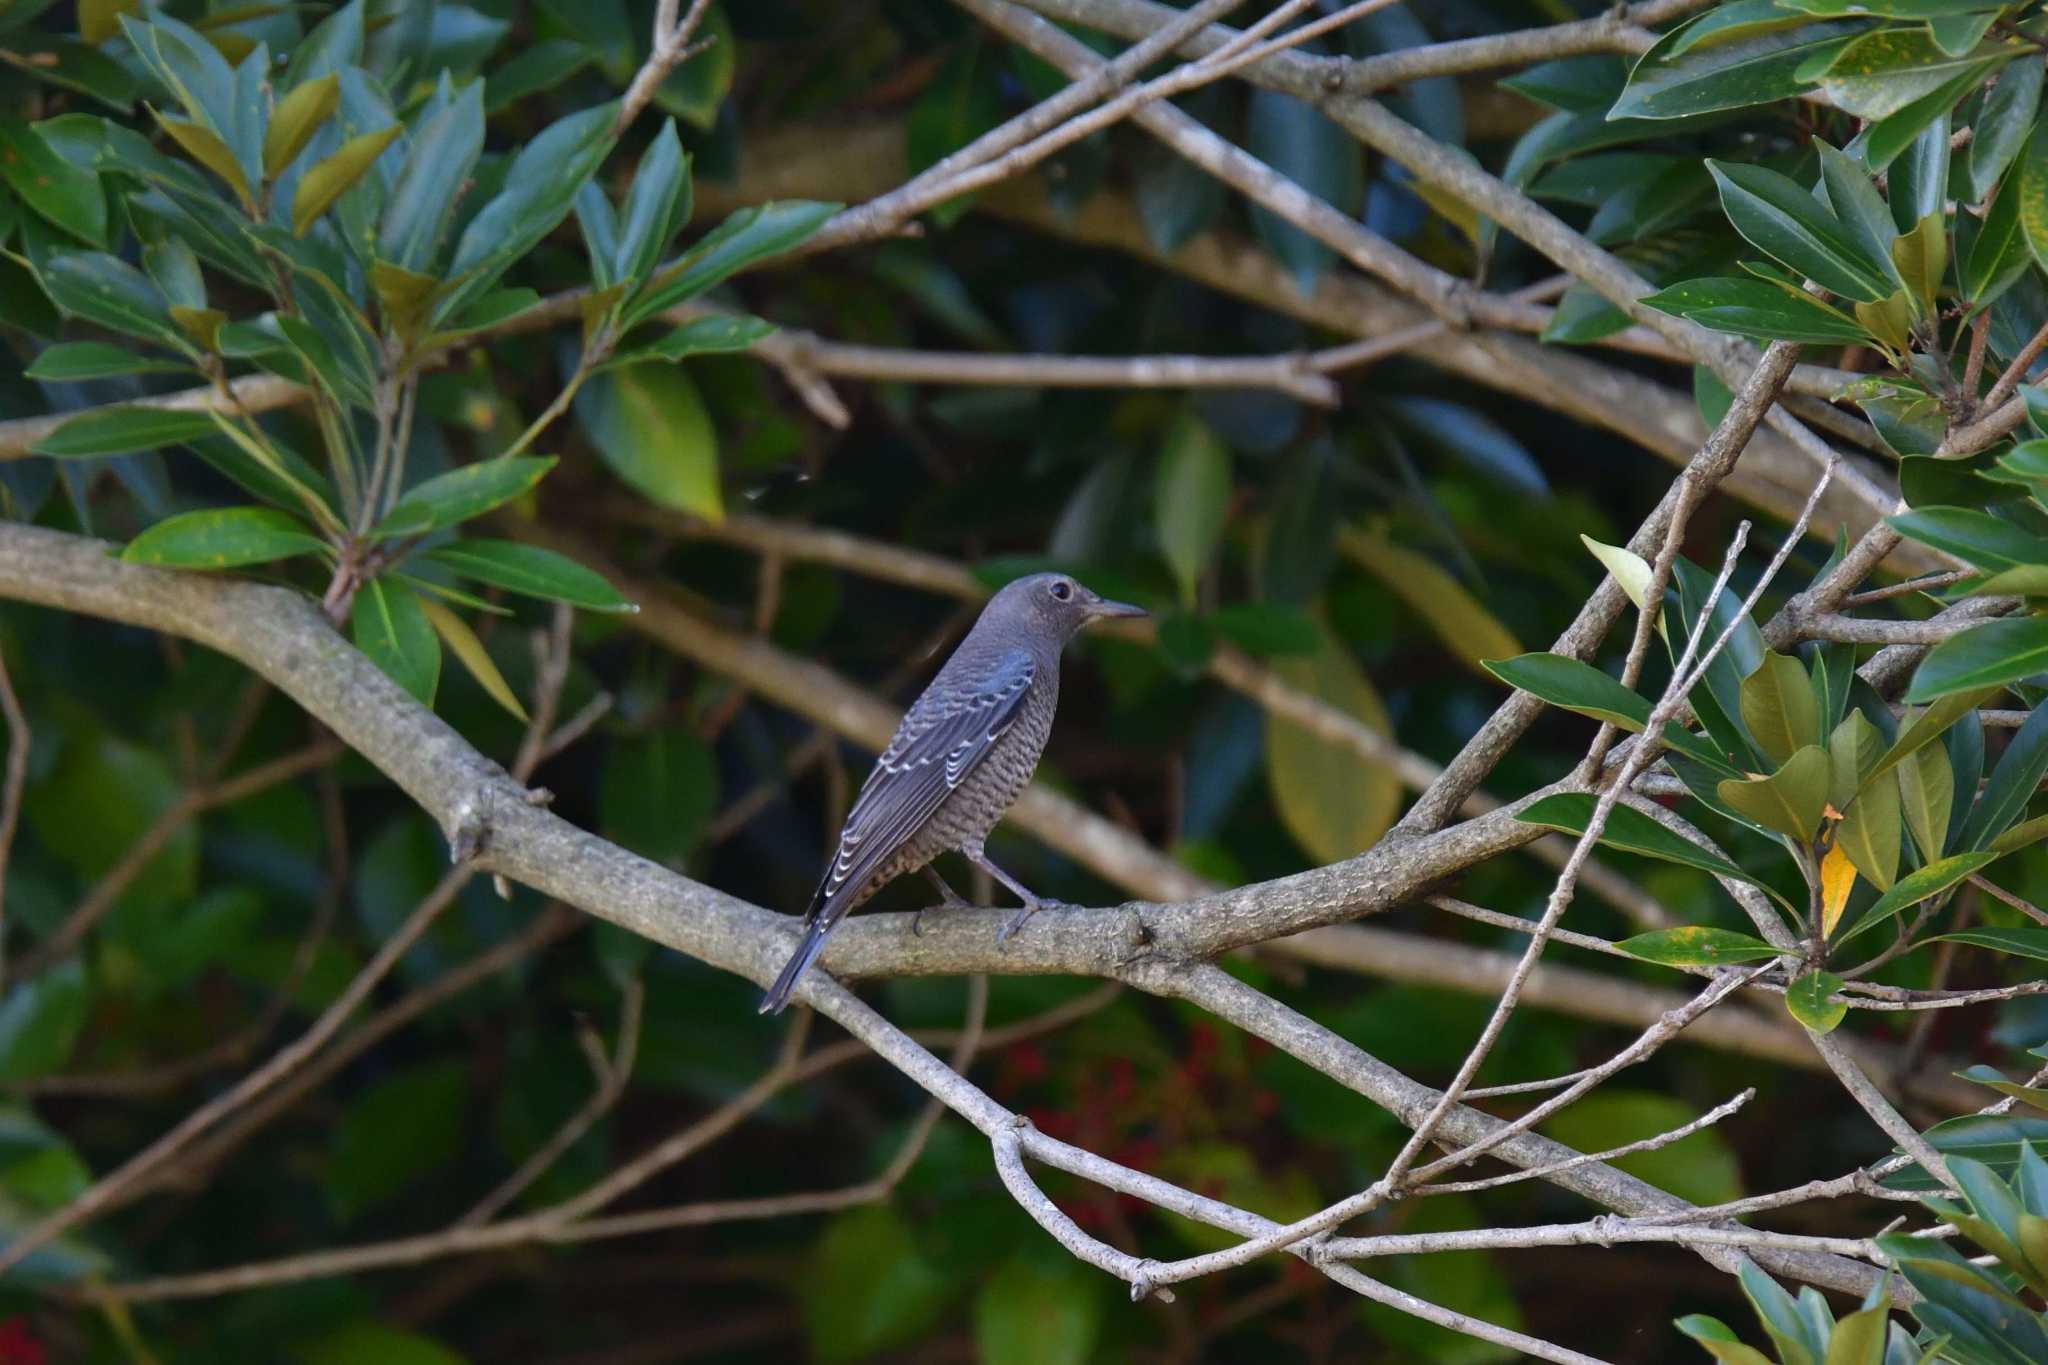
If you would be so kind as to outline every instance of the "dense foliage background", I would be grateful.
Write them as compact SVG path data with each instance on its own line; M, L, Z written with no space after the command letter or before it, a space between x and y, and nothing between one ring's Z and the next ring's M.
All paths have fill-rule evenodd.
M1670 1132L1755 1087L1740 1113L1614 1165L1699 1205L1831 1179L1895 1150L1808 1043L1834 1030L1915 1129L1977 1110L2045 1055L2038 788L2048 555L2048 412L2027 378L2048 312L2048 132L2034 133L2048 29L2034 5L1972 0L1662 2L1617 16L1555 0L1377 8L1299 50L1357 62L1550 25L1585 37L1362 89L1452 157L1444 178L1419 177L1301 95L1233 77L1181 96L1185 113L1407 255L1384 271L1120 122L895 229L836 218L966 145L1068 79L967 7L915 0L154 6L0 0L0 508L9 520L121 542L121 560L297 587L387 674L584 828L741 899L800 910L872 751L993 585L1049 565L1155 609L1156 625L1078 642L1041 781L1211 884L1251 884L1360 855L1517 687L1554 705L1485 779L1513 799L1571 773L1601 718L1640 730L1685 644L1711 646L1817 484L1811 448L1770 427L1691 517L1640 697L1616 684L1634 613L1584 668L1544 654L1609 572L1641 605L1656 555L1623 546L1757 363L1728 338L1809 344L1787 406L1846 454L1772 586L1714 660L1656 798L1709 828L1733 866L1621 806L1566 923L1636 958L1555 942L1476 1083L1550 1078L1602 1062L1695 989L1671 970L1786 958L1781 993L1743 996L1541 1127L1588 1153ZM0 1042L0 1237L11 1242L212 1099L227 1107L144 1180L0 1278L0 1361L657 1362L704 1359L1495 1361L1519 1353L1359 1297L1282 1256L1137 1304L1005 1196L985 1138L824 1022L757 1017L750 982L451 863L438 823L260 676L172 635L10 602L0 608L10 730ZM1414 1126L1191 1003L1057 973L990 977L974 1081L1048 1135L1283 1222L1373 1184ZM1363 1263L1418 1298L1611 1361L1673 1361L1711 1313L1786 1364L1828 1361L1832 1316L1672 1245L1442 1251ZM1441 1086L1465 1059L1528 936L1432 901L1377 917L1378 937L1232 954L1229 971L1406 1074ZM2048 1116L2018 1112L1936 1131L1966 1185L1947 1213L2005 1268L1972 1273L1919 1244L1932 1309L1839 1347L1842 1362L1910 1360L1944 1332L1954 1361L2036 1360ZM1005 825L990 853L1035 890L1090 906L1179 897L1081 853L1051 807ZM1353 1229L1380 1235L1571 1222L1598 1209L1533 1181L1387 1204ZM1837 626L1766 638L1774 612L1896 512L1879 584L1950 570ZM1231 1235L1052 1173L1046 1190L1093 1237L1164 1261L1230 1245ZM1624 313L1599 262L1546 260L1507 216L1446 189L1471 164L1524 191L1660 291ZM1503 916L1540 918L1559 860L1534 846L1472 866L1438 889ZM868 998L944 1054L980 988L923 974L873 983ZM1791 1234L1861 1239L1920 1207L1860 1192L1771 1222ZM396 967L259 1094L229 1088L320 1019L394 940ZM1105 56L1159 16L1108 3L1040 6ZM544 1212L636 1168L605 1215L679 1213L566 1238ZM1793 947L1756 937L1715 870L1779 897ZM363 1269L279 1259L414 1236L431 1244ZM1473 281L1452 319L1401 282ZM1576 833L1595 805L1577 793L1528 817ZM1713 579L1742 517L1760 521L1723 597ZM1910 650L1886 678L1849 681L1886 644ZM542 1213L510 1237L462 1231ZM247 1281L176 1279L250 1263ZM925 906L918 881L875 908Z

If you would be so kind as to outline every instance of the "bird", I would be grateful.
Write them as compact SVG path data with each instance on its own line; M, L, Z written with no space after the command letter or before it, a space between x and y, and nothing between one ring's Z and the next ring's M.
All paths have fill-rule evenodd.
M841 919L895 878L922 869L950 908L967 905L929 864L941 853L955 849L1021 899L1023 906L998 935L1005 942L1036 910L1055 903L1035 895L985 856L984 840L1029 783L1049 735L1058 699L1060 658L1065 645L1083 626L1098 619L1144 617L1145 609L1101 597L1064 573L1039 573L1014 580L995 593L963 640L907 712L864 783L844 821L835 852L804 915L802 940L760 1003L760 1013L779 1013Z

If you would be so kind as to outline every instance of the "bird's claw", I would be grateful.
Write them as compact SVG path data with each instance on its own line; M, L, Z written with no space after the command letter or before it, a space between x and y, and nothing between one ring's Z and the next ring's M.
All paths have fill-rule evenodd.
M997 941L999 945L1007 943L1035 913L1041 910L1072 910L1081 908L1068 902L1050 899L1040 899L1024 906L1007 921L999 932Z

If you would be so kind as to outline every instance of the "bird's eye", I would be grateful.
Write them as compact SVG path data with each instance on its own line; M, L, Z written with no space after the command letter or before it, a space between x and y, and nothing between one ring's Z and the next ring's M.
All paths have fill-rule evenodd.
M1064 580L1055 580L1048 588L1049 593L1056 599L1063 601L1069 600L1072 595L1072 585Z

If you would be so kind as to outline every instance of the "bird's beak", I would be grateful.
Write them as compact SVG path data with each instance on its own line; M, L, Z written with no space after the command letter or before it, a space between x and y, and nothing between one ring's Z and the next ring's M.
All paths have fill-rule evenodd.
M1150 615L1146 609L1130 604L1104 599L1098 599L1090 604L1089 610L1092 617L1105 618L1141 618Z

